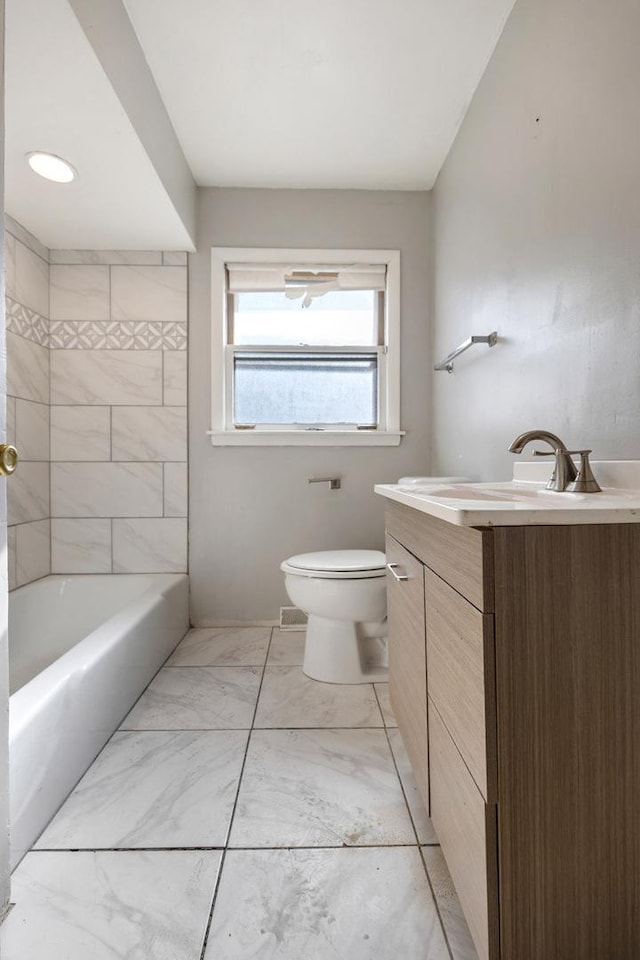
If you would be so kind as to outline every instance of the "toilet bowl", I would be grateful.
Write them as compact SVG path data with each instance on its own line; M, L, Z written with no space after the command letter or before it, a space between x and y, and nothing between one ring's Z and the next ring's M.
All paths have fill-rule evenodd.
M293 556L281 564L287 592L292 603L307 614L308 620L304 655L303 672L312 679L332 683L353 684L387 680L386 653L386 598L385 555L379 550L339 550L318 552Z

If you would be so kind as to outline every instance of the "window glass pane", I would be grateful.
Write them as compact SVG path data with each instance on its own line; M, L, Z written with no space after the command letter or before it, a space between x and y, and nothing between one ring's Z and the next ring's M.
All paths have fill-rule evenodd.
M234 422L240 424L350 424L373 425L377 423L377 354L275 354L244 353L234 356Z
M302 299L289 299L284 292L239 293L234 295L235 304L233 326L235 343L241 345L279 345L302 346L313 345L359 346L376 345L378 341L377 320L375 306L376 291L368 290L362 291L345 290L328 292L312 299L308 307L302 307ZM307 288L299 288L303 293Z

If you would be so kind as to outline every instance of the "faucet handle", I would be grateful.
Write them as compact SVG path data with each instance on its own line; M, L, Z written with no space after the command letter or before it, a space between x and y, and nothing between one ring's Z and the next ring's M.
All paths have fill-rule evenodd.
M601 488L594 477L589 460L590 449L567 451L568 454L579 455L581 459L577 477L566 486L567 492L576 492L591 493L600 492Z
M547 483L546 488L555 492L562 492L568 489L568 484L576 480L577 471L574 463L570 455L573 451L569 451L562 447L558 447L553 451L533 451L533 454L540 457L555 456L555 466L551 477Z

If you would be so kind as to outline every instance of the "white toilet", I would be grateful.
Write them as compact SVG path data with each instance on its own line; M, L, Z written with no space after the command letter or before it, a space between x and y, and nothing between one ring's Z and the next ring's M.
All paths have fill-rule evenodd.
M331 683L353 684L387 680L386 653L386 598L385 555L380 550L338 550L303 554L292 557L280 564L285 576L285 585L292 603L308 615L303 672L313 679Z
M386 560L384 553L374 550L336 550L296 555L281 563L281 569L285 574L285 586L291 602L308 616L303 672L312 679L331 683L354 684L388 680L387 659ZM411 488L436 484L466 482L468 477L412 477L400 478L399 486Z

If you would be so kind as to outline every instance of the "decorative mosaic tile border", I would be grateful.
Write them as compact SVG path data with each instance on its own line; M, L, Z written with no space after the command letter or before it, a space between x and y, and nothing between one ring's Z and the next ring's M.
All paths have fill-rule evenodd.
M130 350L187 350L187 324L183 322L81 321L50 321L10 298L6 298L6 330L49 349L107 349Z
M7 331L45 347L49 347L49 321L45 318L14 300L6 297L6 327Z
M107 349L130 350L187 350L187 326L185 322L161 322L105 321L49 321L49 345L51 349Z

